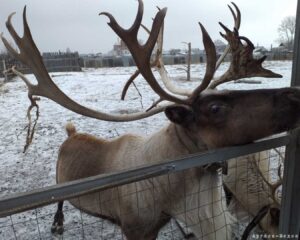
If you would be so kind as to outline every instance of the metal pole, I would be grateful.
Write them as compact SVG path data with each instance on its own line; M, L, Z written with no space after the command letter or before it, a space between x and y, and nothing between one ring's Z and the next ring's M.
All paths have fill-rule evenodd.
M3 73L5 80L6 83L8 80L7 71L5 59L3 59Z
M300 231L300 142L299 133L294 131L290 134L292 138L286 149L286 154L284 166L284 170L282 202L280 221L280 227L279 232L282 234L299 235ZM297 8L296 23L296 28L294 41L293 62L292 73L291 86L300 86L300 19L300 5L298 0Z
M240 156L244 156L249 154L283 146L288 145L290 141L290 135L282 135L280 136L276 136L253 143L241 146L228 147L209 151L209 152L190 155L180 159L169 161L147 166L138 167L134 169L120 172L100 175L74 181L34 190L31 192L20 193L0 199L0 218L5 217L10 215L50 204L62 200L69 199L90 193L142 180L153 177L176 172L217 162L223 161Z

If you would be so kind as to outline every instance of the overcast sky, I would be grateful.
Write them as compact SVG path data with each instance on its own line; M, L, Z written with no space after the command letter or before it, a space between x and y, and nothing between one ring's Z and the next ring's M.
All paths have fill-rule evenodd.
M50 51L64 51L68 48L84 53L91 53L106 52L112 49L112 45L117 42L117 38L107 24L107 18L103 16L98 16L98 12L107 11L112 13L122 26L128 28L134 20L137 8L137 0L131 0L12 0L0 0L0 31L8 36L4 23L11 12L18 12L12 20L17 30L22 33L22 22L21 15L23 7L27 4L27 14L29 25L38 48L43 52ZM203 48L201 41L200 29L197 23L202 22L211 36L213 40L220 39L218 22L220 21L231 28L233 23L230 12L227 7L227 1L215 0L186 0L182 1L168 0L144 0L145 12L143 22L146 26L151 26L152 18L156 13L156 6L163 7L168 7L165 26L165 36L164 49L177 48L184 48L183 41L191 41L193 48ZM240 34L248 37L256 44L264 45L268 48L277 45L278 34L277 29L284 16L295 15L297 0L236 0L235 2L239 7L242 13L242 22ZM139 37L143 39L147 36L142 32ZM4 49L1 42L0 49Z

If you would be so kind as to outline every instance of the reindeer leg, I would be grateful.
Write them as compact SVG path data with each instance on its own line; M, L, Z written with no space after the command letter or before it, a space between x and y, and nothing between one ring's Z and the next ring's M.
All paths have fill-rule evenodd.
M64 229L63 224L64 219L63 208L63 201L59 201L61 202L58 202L58 205L56 213L54 217L54 220L51 228L51 232L54 233L63 234Z
M158 234L161 229L162 228L170 221L171 217L171 216L163 212L162 212L159 219L152 229L143 237L148 240L153 240L157 239Z
M158 222L155 226L152 232L154 233L153 236L156 236L152 239L156 239L156 238L161 228L165 226L171 220L172 216L165 212L162 212L162 213ZM175 217L174 219L175 223L178 228L183 236L183 239L192 239L196 236L192 233L187 233Z
M191 232L187 233L178 221L177 219L173 219L175 220L176 227L177 226L184 238L185 239L194 239L195 237L195 235Z
M233 197L233 194L225 184L223 184L223 188L225 195L226 203L227 207L228 207Z

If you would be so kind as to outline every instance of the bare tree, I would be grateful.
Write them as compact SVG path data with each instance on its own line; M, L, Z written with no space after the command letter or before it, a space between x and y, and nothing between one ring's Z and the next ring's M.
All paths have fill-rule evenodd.
M283 44L290 50L293 48L294 37L295 29L295 20L296 20L295 16L286 16L281 22L278 28L279 38L279 42Z

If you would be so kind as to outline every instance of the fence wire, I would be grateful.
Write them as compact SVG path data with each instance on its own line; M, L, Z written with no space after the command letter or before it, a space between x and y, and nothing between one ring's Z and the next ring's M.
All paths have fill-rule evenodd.
M193 233L205 239L232 239L240 239L245 229L263 206L275 205L274 201L281 200L281 190L280 183L273 196L270 186L282 178L278 174L283 172L282 161L284 155L285 148L281 147L271 150L231 159L227 161L227 168L222 170L214 165L205 165L142 180L70 199L64 202L63 210L64 216L64 234L51 233L51 228L58 204L53 204L0 218L0 239L56 239L127 239L121 228L129 224L135 228L130 231L146 232L153 227L153 223L159 215L167 224L159 230L158 239L196 239ZM273 214L267 214L263 220L252 230L248 239L261 239L268 234L277 234L279 221ZM104 218L92 216L85 212L91 212L95 215L103 215L112 218L117 213L123 221L116 224Z

